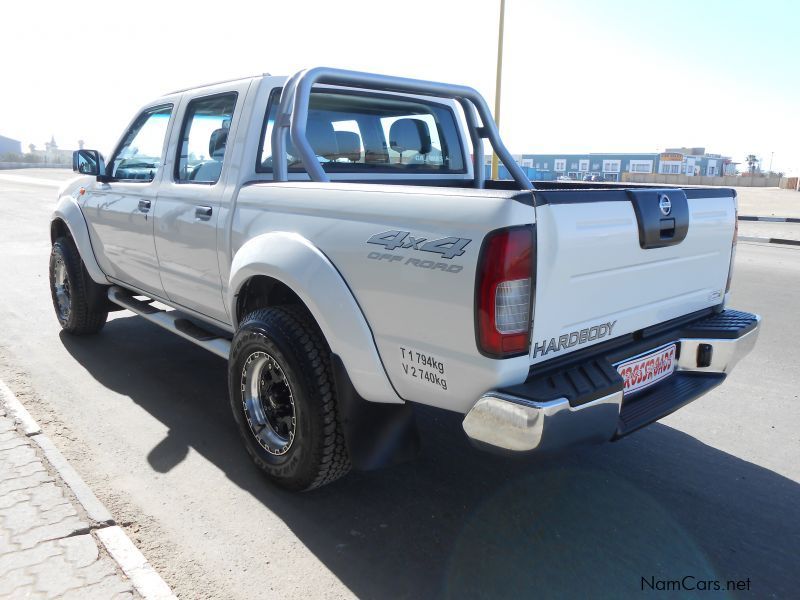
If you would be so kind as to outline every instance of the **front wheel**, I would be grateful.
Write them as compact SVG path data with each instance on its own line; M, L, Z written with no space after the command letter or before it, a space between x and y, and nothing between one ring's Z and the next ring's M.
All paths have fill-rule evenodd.
M233 415L248 452L259 467L276 483L290 490L309 490L330 483L350 471L350 461L337 411L329 349L320 331L309 315L292 306L256 310L245 317L233 339L229 364L229 395Z
M74 242L70 238L60 237L54 243L51 250L49 265L49 280L52 299L57 318L63 330L71 334L82 335L97 333L105 324L109 310L99 307L95 297L104 291L89 276Z

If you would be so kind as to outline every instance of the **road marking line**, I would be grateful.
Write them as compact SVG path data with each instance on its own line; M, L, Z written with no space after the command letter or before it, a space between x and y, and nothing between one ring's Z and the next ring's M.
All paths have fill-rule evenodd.
M754 221L767 222L790 223L800 223L800 218L788 217L777 217L755 216L739 216L737 220L744 221Z
M749 236L738 236L738 241L765 243L767 243L800 246L800 240L795 240L776 238L757 237Z
M0 181L7 181L17 183L23 183L59 188L65 182L56 180L17 175L0 174Z

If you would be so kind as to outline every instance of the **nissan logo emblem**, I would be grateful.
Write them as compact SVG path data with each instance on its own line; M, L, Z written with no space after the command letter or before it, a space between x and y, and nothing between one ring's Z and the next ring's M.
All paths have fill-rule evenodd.
M661 211L664 216L668 216L671 212L671 202L668 196L662 194L659 198L659 207Z

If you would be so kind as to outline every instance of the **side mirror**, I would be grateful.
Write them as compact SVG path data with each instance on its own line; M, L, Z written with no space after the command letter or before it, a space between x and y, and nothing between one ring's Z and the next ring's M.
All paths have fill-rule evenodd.
M103 156L96 150L81 149L73 152L72 163L73 171L84 175L93 175L99 178L105 178L105 164Z

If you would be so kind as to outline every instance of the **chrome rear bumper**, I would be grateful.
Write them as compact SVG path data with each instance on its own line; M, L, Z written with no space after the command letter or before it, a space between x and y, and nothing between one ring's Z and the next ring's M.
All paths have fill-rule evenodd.
M695 399L722 382L738 361L753 349L760 329L760 317L753 315L757 321L741 337L730 339L678 337L680 351L676 371L671 377L640 392L623 402L622 381L620 376L617 390L591 401L575 405L565 396L543 401L536 399L533 393L526 397L524 385L515 388L519 393L512 394L502 391L491 391L482 396L465 416L462 425L468 437L479 444L516 452L525 452L557 449L584 443L599 443L623 436L674 411ZM624 412L629 406L635 418L624 419ZM662 388L671 380L671 388Z
M475 441L502 449L519 452L526 452L548 448L564 447L579 443L608 441L613 436L619 418L622 396L621 391L573 409L565 397L547 402L537 402L491 391L480 398L466 416L462 425L468 437Z
M684 338L680 340L681 346L681 351L677 367L679 371L715 373L728 374L737 363L753 349L759 335L761 317L756 315L757 322L756 327L739 338L733 339L716 339ZM712 349L710 366L705 367L698 366L697 357L702 345L710 345Z

